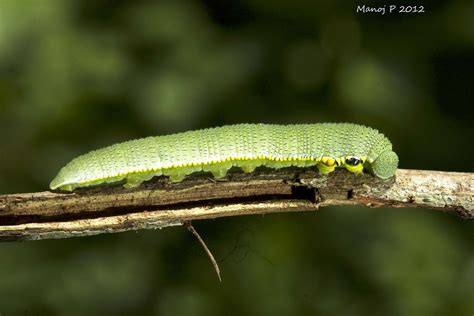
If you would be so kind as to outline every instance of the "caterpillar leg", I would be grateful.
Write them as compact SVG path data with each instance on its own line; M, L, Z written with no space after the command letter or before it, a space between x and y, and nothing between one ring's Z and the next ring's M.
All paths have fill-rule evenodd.
M181 182L185 177L185 176L190 173L186 173L182 168L171 169L163 170L163 175L168 176L169 176L169 181L172 182Z
M156 170L154 171L145 172L137 173L133 173L126 176L126 181L124 185L122 185L126 188L133 188L138 186L143 182L147 181L151 179L155 176L159 176L163 174L161 170ZM111 183L122 180L124 178L122 177L117 177L115 178L110 178L104 182Z
M127 176L125 184L124 183L123 187L128 189L137 187L144 181L140 175L138 174L131 174Z
M169 181L175 183L183 181L186 176L194 172L201 171L202 171L202 166L200 165L189 165L191 166L187 166L175 167L163 170L163 175L168 176L169 176Z
M220 179L224 178L227 174L227 170L225 169L220 169L218 170L214 170L210 172L213 174L213 175L215 179Z
M174 173L169 176L170 183L171 182L175 183L183 181L186 175L187 174L181 173Z
M346 159L344 161L344 167L349 171L355 174L361 174L363 173L364 165L364 158L355 157L349 156L351 157L346 157Z
M240 161L235 164L242 169L245 173L249 173L253 172L256 168L262 165L263 164L259 161Z
M215 179L219 179L223 178L227 175L227 171L232 167L232 162L223 162L221 163L217 163L213 164L203 165L202 170L207 172L211 172L213 175Z
M326 175L334 171L337 166L337 162L336 159L329 157L322 157L318 163L317 162L317 167L320 173Z

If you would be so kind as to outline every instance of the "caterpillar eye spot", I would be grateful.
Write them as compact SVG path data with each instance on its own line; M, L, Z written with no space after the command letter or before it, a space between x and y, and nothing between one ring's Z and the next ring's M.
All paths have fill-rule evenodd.
M347 165L356 166L360 163L362 163L361 159L360 159L357 157L350 157L346 158L345 162Z

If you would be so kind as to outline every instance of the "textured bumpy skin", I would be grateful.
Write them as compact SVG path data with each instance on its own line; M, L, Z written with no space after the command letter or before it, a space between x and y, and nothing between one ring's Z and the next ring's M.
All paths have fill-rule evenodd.
M258 166L266 166L271 168L316 166L324 174L332 172L335 167L344 167L355 173L361 173L363 169L369 170L374 175L384 179L393 176L398 164L398 157L392 150L392 145L385 136L374 129L359 125L347 123L321 123L319 124L275 125L259 124L240 124L134 140L114 145L90 152L74 159L65 166L51 183L49 188L71 191L76 188L125 181L124 187L133 187L156 176L164 175L169 176L171 181L179 182L187 175L199 171L209 171L217 178L223 177L232 166L240 167L246 172L251 172Z

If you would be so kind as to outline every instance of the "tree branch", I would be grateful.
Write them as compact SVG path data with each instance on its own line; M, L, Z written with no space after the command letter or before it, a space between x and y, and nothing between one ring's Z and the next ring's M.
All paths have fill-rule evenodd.
M142 229L153 229L182 224L187 221L232 216L261 214L277 212L312 211L322 207L334 205L363 205L371 207L408 207L440 210L469 219L474 219L474 173L464 173L398 169L395 179L386 181L367 175L354 175L340 169L329 176L318 176L314 171L288 168L279 170L264 169L252 174L231 173L226 181L216 181L197 174L180 183L170 183L163 178L145 184L136 189L126 190L119 186L79 190L71 193L44 192L6 195L0 196L0 241L25 240L35 240L53 238L64 238Z

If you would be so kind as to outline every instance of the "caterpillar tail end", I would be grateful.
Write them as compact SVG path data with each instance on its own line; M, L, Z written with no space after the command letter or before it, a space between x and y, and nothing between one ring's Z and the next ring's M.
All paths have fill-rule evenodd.
M59 190L63 191L72 191L72 187L65 184L61 171L51 182L49 186L50 190L55 191Z
M57 179L55 178L49 185L50 190L56 190L59 186L59 185L55 180Z
M62 181L61 180L61 179L56 178L50 183L49 187L51 191L64 191L71 192L74 190L75 186L71 184L67 184Z

